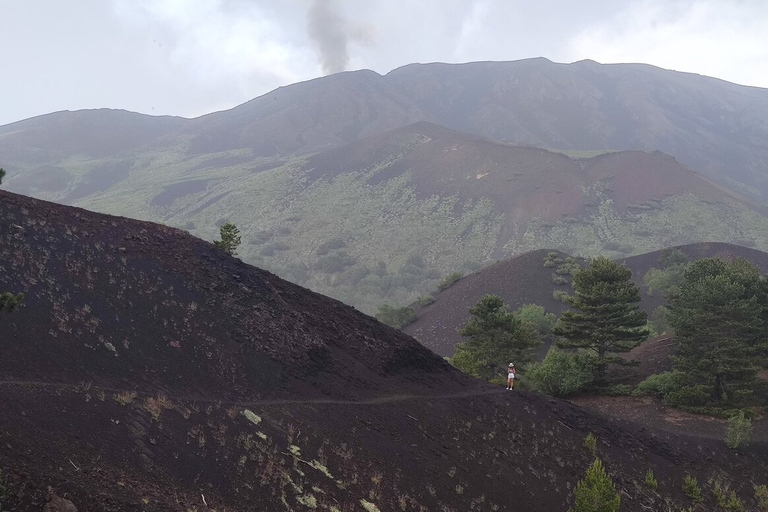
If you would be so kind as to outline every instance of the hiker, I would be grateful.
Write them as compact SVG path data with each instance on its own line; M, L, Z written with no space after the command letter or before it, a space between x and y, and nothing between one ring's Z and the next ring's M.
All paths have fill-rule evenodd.
M508 369L508 373L507 390L514 390L515 368L513 363L509 363Z

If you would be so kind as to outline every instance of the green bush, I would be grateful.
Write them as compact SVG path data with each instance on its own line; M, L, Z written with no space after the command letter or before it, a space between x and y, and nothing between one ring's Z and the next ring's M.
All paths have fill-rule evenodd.
M633 393L636 396L653 396L661 399L665 399L672 393L678 390L683 383L684 376L677 372L663 372L665 373L654 374L648 377L637 386Z
M748 441L752 432L752 420L745 416L744 410L740 411L729 419L726 437L726 444L728 448L735 449L739 447L743 443Z
M375 318L381 322L394 328L399 329L414 322L417 318L413 308L406 307L396 308L388 304L383 304L375 316Z
M583 446L588 449L593 456L596 454L596 448L597 438L591 431L586 437L584 441Z
M574 512L618 512L621 500L610 477L605 471L600 460L597 458L587 471L585 478L578 482L574 490Z
M448 288L463 277L463 274L460 272L454 272L444 277L438 284L438 289L442 291Z
M648 469L645 476L645 482L648 487L654 490L658 490L658 482L654 475L652 470Z
M683 486L683 490L686 495L693 501L698 503L703 501L702 493L701 489L698 484L697 479L689 475L685 477Z
M764 485L757 485L754 487L755 493L755 499L758 505L758 510L761 512L768 512L768 486Z
M582 390L592 383L594 372L594 361L590 356L583 354L570 354L553 347L548 352L544 360L540 363L531 365L525 375L535 390L548 395L562 397L574 394Z
M523 322L529 324L544 337L549 335L556 322L556 316L551 313L547 313L544 307L534 304L525 304L514 312L515 316Z
M562 290L555 290L552 295L555 300L557 300L561 302L566 302L567 298L569 297L568 293Z
M427 295L418 297L417 299L417 303L421 306L426 306L435 302L435 298L431 295L429 294Z
M552 278L552 281L554 284L559 286L568 284L569 282L567 279L559 275L557 275Z

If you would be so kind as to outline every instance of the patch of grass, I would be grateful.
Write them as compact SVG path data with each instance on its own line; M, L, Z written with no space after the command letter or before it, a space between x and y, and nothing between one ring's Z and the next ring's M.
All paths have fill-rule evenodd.
M317 509L317 501L313 494L304 494L297 497L297 501L301 504L311 509Z
M121 405L125 406L130 404L134 402L137 397L137 392L129 392L125 392L117 393L113 395L114 400Z
M144 407L145 410L150 413L154 421L159 422L163 412L166 409L171 409L173 406L172 402L163 394L158 394L157 397L149 397L145 400Z

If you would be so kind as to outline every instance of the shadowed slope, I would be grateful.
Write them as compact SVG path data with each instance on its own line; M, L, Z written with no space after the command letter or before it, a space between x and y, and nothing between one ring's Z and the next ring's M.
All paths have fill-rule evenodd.
M107 511L216 509L221 510L498 510L513 500L534 511L567 510L572 489L594 457L581 444L589 430L599 437L598 451L627 499L627 511L659 509L665 498L682 503L679 481L689 472L704 482L714 456L723 476L750 506L750 486L740 473L766 474L766 448L759 445L736 457L716 442L648 432L627 423L610 421L563 402L523 393L512 393L467 378L411 339L337 302L285 282L268 273L246 265L181 231L138 221L100 215L0 192L0 288L26 292L24 307L0 318L0 405L0 461L9 486L4 505L13 510L41 510L47 485L83 510ZM634 484L651 465L657 475L664 498Z

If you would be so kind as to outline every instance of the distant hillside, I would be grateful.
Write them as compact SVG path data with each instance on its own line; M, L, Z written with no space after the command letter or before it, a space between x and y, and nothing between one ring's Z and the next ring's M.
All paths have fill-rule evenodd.
M752 481L741 474L768 475L768 447L758 443L736 453L725 449L721 441L661 432L589 413L568 403L522 392L509 392L462 375L412 339L345 306L249 266L176 229L64 207L0 191L0 290L23 291L27 297L19 310L0 315L0 465L8 488L2 500L3 509L40 511L48 490L87 511L292 510L418 511L427 510L502 510L510 502L526 502L532 511L566 510L572 503L572 490L594 458L582 445L588 431L598 436L597 451L621 492L626 511L657 510L669 502L679 509L686 502L680 483L687 474L705 482L716 457L719 476L751 508L754 504ZM657 493L636 484L651 467L660 483ZM706 493L704 506L714 508L714 498Z
M417 123L305 158L255 169L234 164L214 172L201 168L193 172L180 166L167 166L162 173L150 166L138 171L99 197L80 203L89 208L181 226L209 241L217 237L217 226L228 220L238 225L244 235L239 254L244 260L266 268L287 279L329 295L371 314L384 301L402 305L435 288L442 276L455 271L467 273L493 261L547 246L572 254L624 256L658 249L678 243L716 239L768 249L768 221L759 207L699 175L667 155L637 151L605 154L578 160L541 149L511 145L452 131L430 123Z
M458 328L463 327L470 317L468 310L486 294L500 295L513 311L528 302L544 306L547 311L559 315L568 306L553 297L553 292L557 290L573 293L568 275L568 283L557 285L552 281L557 275L557 266L547 267L543 266L550 250L538 250L498 262L465 277L447 289L434 294L435 302L423 307L414 305L418 317L417 321L405 327L402 331L413 336L430 349L443 356L453 356L455 345L465 340L457 332ZM676 247L692 260L710 257L717 257L725 259L743 258L752 262L763 272L768 272L768 253L731 244L707 242ZM641 288L641 307L649 312L666 301L660 293L649 296L643 284L643 275L653 267L659 268L663 250L648 253L617 260L629 266L633 273L633 279ZM552 253L564 261L567 255L562 253Z

